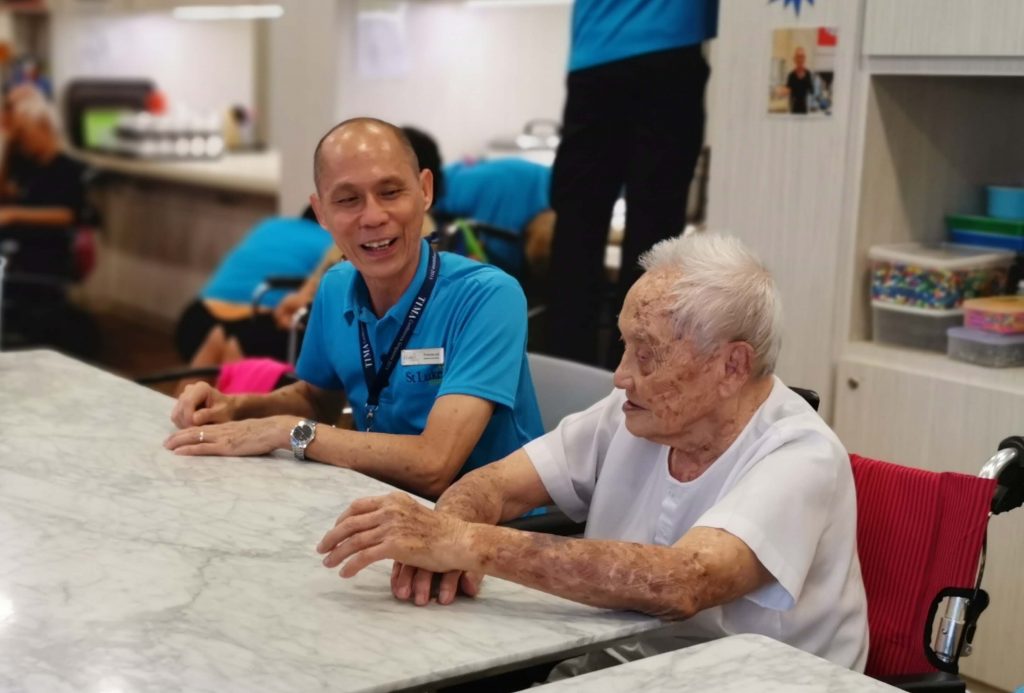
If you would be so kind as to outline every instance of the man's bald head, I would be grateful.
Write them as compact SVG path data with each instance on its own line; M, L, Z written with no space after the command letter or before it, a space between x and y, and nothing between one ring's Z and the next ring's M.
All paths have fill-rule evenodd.
M325 150L329 150L332 144L345 138L374 137L390 137L404 152L414 173L418 176L420 172L420 165L415 151L409 139L401 128L382 120L368 117L358 117L345 120L332 128L321 138L316 147L314 154L314 182L318 193L320 188Z

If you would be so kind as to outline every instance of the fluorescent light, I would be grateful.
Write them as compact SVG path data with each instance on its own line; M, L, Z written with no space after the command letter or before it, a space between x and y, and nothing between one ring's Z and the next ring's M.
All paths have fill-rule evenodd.
M464 5L468 8L512 7L547 6L570 5L574 0L466 0Z
M263 5L207 5L181 6L174 8L173 15L176 19L189 20L228 20L251 19L273 19L281 17L284 13L284 9L281 5L271 4Z

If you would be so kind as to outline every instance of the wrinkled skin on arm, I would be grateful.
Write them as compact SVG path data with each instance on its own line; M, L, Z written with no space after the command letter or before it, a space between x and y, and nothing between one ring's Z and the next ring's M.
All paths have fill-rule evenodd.
M710 607L733 601L772 581L772 577L742 540L722 530L699 527L692 529L670 548L623 542L563 538L468 522L431 510L398 493L383 497L363 499L352 504L316 547L325 554L324 565L330 568L341 566L341 577L351 577L373 562L387 558L433 572L465 572L492 575L595 607L634 610L668 619L684 619Z
M519 450L504 459L471 472L449 488L438 501L435 511L474 523L494 524L515 518L535 508L550 504L551 500L525 451ZM442 575L396 561L393 566L391 585L394 596L401 600L411 600L418 605L425 605L435 592L440 604L450 604L458 592L476 597L483 576L479 573L447 572Z

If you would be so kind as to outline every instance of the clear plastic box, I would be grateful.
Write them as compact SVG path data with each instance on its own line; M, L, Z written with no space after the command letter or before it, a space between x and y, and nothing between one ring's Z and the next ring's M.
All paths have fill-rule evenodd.
M959 308L964 299L996 295L1004 291L1009 270L1015 258L1013 251L948 244L909 243L905 244L872 246L868 252L872 266L871 279L871 297L873 302L883 302L921 309L944 310Z
M1007 367L1024 366L1024 335L1004 335L963 327L953 327L948 330L948 355L954 359L989 367Z
M874 341L927 350L942 352L946 352L947 332L949 328L963 325L963 311L958 309L944 310L933 310L917 308L881 301L872 301L873 324L873 337Z

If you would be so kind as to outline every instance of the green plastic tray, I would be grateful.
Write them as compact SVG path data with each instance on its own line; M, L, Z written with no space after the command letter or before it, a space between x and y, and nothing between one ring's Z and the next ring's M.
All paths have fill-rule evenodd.
M1005 220L982 216L962 215L947 215L946 220L947 226L950 230L955 229L966 231L1001 234L1011 236L1024 237L1024 221L1014 220Z

